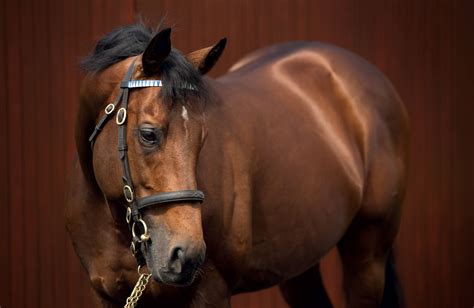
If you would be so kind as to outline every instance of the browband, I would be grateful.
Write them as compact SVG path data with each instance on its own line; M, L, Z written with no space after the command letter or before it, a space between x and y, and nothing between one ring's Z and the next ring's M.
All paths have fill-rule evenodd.
M154 87L162 87L162 81L160 80L131 80L129 81L125 81L121 82L120 86L122 89L125 88L135 88Z

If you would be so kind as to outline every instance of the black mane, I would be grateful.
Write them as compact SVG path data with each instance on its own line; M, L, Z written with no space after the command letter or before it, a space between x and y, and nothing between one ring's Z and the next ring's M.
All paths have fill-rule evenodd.
M84 71L92 73L97 73L127 58L143 53L153 37L160 29L154 31L142 23L139 23L118 28L107 34L99 40L91 54L90 54L81 61L81 67ZM206 89L201 75L185 58L179 51L173 48L168 56L161 65L159 73L163 82L161 94L165 100L176 101L186 101L189 96L196 96L203 97L206 93Z

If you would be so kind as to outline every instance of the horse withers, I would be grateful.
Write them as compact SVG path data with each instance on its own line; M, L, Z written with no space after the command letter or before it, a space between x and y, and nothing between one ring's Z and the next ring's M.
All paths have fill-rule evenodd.
M75 248L103 307L122 307L139 277L138 264L153 277L139 302L139 306L206 307L229 307L231 295L279 285L288 304L293 307L331 306L319 273L319 261L331 248L338 247L343 267L345 301L349 307L376 307L383 305L398 306L395 276L385 274L392 269L389 259L398 228L407 172L408 120L404 106L390 82L374 67L356 55L333 46L314 42L297 42L278 45L255 52L234 65L228 73L216 80L204 76L221 56L226 43L225 38L213 46L184 55L171 47L170 29L154 32L139 24L120 28L103 37L82 65L88 73L82 84L76 127L77 162L74 167L67 202L67 227Z

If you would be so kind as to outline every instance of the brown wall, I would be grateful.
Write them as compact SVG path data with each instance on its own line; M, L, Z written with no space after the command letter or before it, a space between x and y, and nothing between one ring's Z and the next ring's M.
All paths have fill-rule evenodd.
M227 49L213 76L224 73L232 63L249 51L275 42L300 39L326 41L350 49L376 64L392 81L406 103L412 123L411 175L401 230L396 248L399 268L409 307L471 307L474 303L474 211L472 194L474 190L474 154L472 118L474 113L474 96L471 91L474 71L473 6L471 1L392 1L254 0L202 0L196 1L174 0L138 0L0 1L0 142L0 274L0 307L91 307L91 294L84 274L66 236L63 221L64 194L67 176L74 155L73 126L80 75L76 66L79 56L86 54L100 35L118 25L132 21L137 12L153 21L163 14L168 14L168 21L175 24L173 43L185 52L209 45L226 35L229 39ZM277 291L273 289L260 293L238 296L233 301L235 307L284 307Z
M97 1L93 0L69 1L56 0L42 1L33 0L9 1L0 2L0 134L1 138L0 157L0 307L5 308L42 307L90 307L90 291L82 268L73 252L64 227L63 209L67 175L74 157L73 126L81 76L77 68L79 56L84 55L91 49L94 40L113 27L131 21L134 15L133 3L126 0Z

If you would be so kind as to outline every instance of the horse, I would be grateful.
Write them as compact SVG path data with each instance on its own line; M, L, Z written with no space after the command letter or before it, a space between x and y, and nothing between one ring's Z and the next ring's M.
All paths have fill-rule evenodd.
M233 65L227 73L216 79L205 76L219 59L226 45L226 38L209 47L183 54L171 46L171 28L153 31L140 23L119 28L101 38L92 53L82 61L82 67L87 72L82 83L75 130L77 159L72 170L66 205L66 225L75 250L87 274L101 307L122 307L141 274L152 276L138 303L140 307L229 307L231 295L278 286L290 307L331 307L320 273L320 259L335 247L339 251L343 272L343 295L348 307L399 306L402 302L391 258L393 245L398 231L407 177L409 122L402 100L390 82L379 70L362 58L346 50L320 42L290 42L268 47L252 53Z

